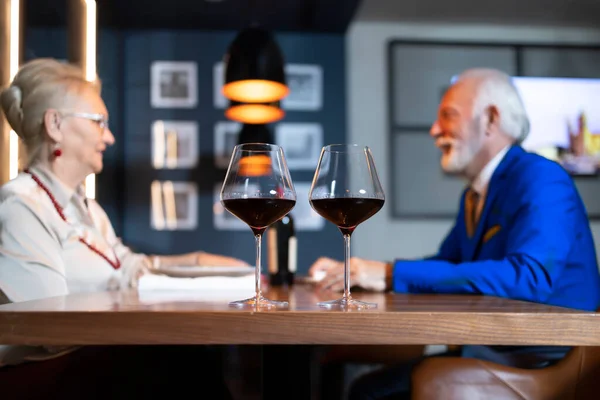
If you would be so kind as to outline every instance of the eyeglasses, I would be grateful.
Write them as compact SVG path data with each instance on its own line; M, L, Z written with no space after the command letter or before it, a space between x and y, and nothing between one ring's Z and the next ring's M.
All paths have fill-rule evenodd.
M87 119L92 121L98 124L98 125L102 130L103 133L107 128L108 130L109 122L108 117L102 114L88 113L80 113L76 112L72 113L66 113L60 114L64 117L73 117Z

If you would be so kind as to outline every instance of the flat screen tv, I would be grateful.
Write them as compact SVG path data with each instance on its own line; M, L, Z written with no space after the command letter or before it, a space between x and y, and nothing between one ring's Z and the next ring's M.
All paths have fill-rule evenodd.
M530 120L530 132L527 138L523 141L522 145L527 151L535 152L560 163L569 172L574 175L597 175L600 169L600 79L529 77L513 77L513 83L519 92Z

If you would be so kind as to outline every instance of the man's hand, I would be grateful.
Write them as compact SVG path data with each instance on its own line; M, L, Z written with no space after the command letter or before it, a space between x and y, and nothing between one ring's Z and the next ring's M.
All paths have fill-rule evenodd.
M359 286L364 289L368 290L381 292L391 288L391 265L381 262L361 259L353 256L350 260L350 284L353 286ZM319 288L326 290L344 291L344 266L343 262L323 257L317 260L309 269L309 275L319 281Z

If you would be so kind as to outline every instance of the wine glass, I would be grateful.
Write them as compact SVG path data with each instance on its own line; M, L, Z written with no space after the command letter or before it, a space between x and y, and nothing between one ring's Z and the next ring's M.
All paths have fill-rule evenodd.
M296 195L282 148L276 145L260 143L248 143L235 146L220 194L221 204L230 212L249 226L254 233L256 246L255 289L255 297L231 302L230 305L242 307L246 306L261 307L288 306L288 302L270 300L262 296L261 288L261 257L262 235L270 225L287 215L294 208L296 201Z
M351 235L358 225L374 215L382 208L385 198L376 170L375 164L369 147L353 144L336 144L323 147L320 156L309 194L309 200L313 209L324 218L337 226L343 235L345 245L344 258L344 290L343 297L337 300L317 303L322 307L329 308L339 307L357 309L376 308L378 304L359 301L352 298L350 292L350 273L349 268Z

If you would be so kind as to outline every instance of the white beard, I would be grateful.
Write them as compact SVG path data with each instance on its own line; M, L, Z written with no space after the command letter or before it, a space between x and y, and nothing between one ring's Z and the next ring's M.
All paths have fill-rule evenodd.
M476 141L469 142L465 142L452 141L450 149L448 152L442 152L441 165L443 170L448 173L455 174L459 174L463 173L473 160L478 152L481 150L483 144L481 139Z

